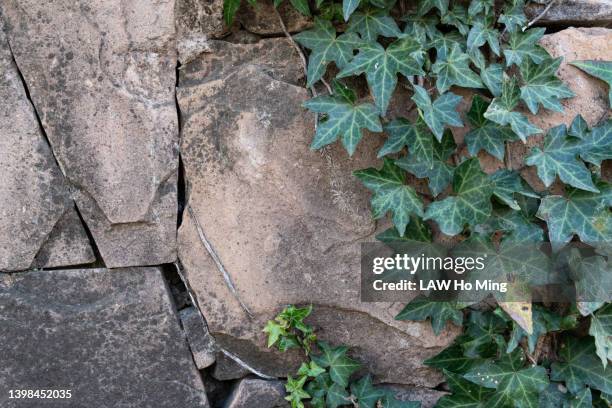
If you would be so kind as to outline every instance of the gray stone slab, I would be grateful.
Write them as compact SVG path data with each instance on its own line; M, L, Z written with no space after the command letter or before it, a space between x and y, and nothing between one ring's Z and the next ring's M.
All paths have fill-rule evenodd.
M190 354L160 270L156 268L133 268L116 270L96 269L39 271L0 276L0 391L0 406L4 408L142 408L209 407L204 387ZM72 398L63 400L33 399L9 399L9 389L71 389Z
M203 369L210 366L215 363L215 356L217 349L214 338L210 334L204 323L203 319L197 310L193 307L187 307L179 312L182 325L187 337L188 342L195 362L198 369Z
M17 64L28 86L33 103L39 114L55 155L71 185L75 188L75 198L79 209L90 229L106 265L110 267L152 265L175 261L176 257L176 235L178 147L178 125L174 94L176 61L174 18L174 1L73 0L42 1L34 0L7 0L0 2L0 17L5 21L7 37Z
M64 266L89 263L95 260L88 238L76 212L67 184L40 129L32 106L29 101L2 30L0 21L0 271L15 271L38 267Z
M289 408L289 403L284 399L285 393L285 388L282 381L273 381L256 378L245 378L237 383L234 388L224 407L225 408Z

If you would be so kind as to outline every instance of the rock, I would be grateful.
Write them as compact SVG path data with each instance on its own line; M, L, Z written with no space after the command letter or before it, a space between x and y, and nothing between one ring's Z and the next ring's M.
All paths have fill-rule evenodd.
M186 333L188 342L195 362L198 369L203 369L212 365L215 361L216 346L214 340L205 325L203 319L194 307L189 307L180 311L180 316L183 327Z
M260 35L283 35L284 33L274 9L272 0L265 0L259 1L255 4L246 3L242 5L237 14L237 19L247 31ZM312 19L305 16L300 13L293 7L289 1L283 1L277 9L285 25L288 32L293 33L302 31L312 27L313 23Z
M0 125L0 271L13 271L24 270L34 267L54 267L89 263L95 260L88 238L76 212L69 188L45 138L40 129L32 106L28 99L3 33L0 26Z
M213 378L219 381L226 381L239 379L244 377L252 373L247 369L236 362L221 352L217 352L216 361L212 374Z
M385 387L390 389L395 392L395 398L401 401L417 401L421 403L421 408L433 408L439 399L448 393L432 389L415 387L411 387L399 385L389 385Z
M282 408L289 407L288 402L284 399L285 393L285 388L283 382L279 381L272 381L255 378L246 378L237 383L224 407L227 408L250 408L254 407L263 408Z
M204 54L181 70L177 94L183 120L181 146L191 211L186 211L179 233L179 251L186 275L205 314L210 331L221 347L233 353L264 374L280 377L293 372L303 357L300 353L278 353L266 348L261 328L287 304L314 304L313 320L323 339L357 348L356 356L370 366L379 381L435 386L443 380L440 374L422 366L422 361L450 343L458 330L451 328L436 339L428 322L401 322L393 320L401 305L365 303L359 301L360 242L372 240L377 228L370 215L369 194L352 175L353 170L380 165L375 155L382 142L380 135L368 134L352 159L338 143L318 152L308 148L314 132L312 116L301 107L309 93L298 84L304 83L299 58L285 39L271 39L254 45L220 44L215 54ZM205 248L201 239L206 239L216 253L236 288L234 293ZM407 370L420 375L405 376Z
M0 347L3 358L0 380L0 406L8 408L33 408L45 405L36 399L24 400L9 399L8 389L71 389L70 406L106 408L140 408L209 407L202 382L191 358L160 270L156 268L58 270L34 272L0 276L0 317L4 341Z
M158 0L153 8L145 1L126 2L115 0L101 2L93 0L42 2L31 0L7 0L0 4L1 17L5 20L7 36L16 61L29 89L34 106L38 112L54 153L70 184L74 186L77 205L94 238L106 265L110 267L162 264L176 260L176 186L178 163L178 130L174 94L176 59L175 53L174 4L173 0Z
M177 35L177 46L180 63L186 63L195 57L200 53L206 50L208 40L221 38L228 33L228 29L225 24L223 18L223 0L176 0L175 12L175 16Z
M603 26L612 24L612 1L608 0L558 0L550 8L538 21L538 25L567 25L590 26ZM547 4L539 4L531 1L526 7L525 12L530 21L543 12Z

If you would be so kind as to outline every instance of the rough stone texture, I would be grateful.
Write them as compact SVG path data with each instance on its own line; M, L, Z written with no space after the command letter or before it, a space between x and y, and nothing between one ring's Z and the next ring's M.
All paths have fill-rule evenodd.
M433 386L441 381L440 374L421 366L422 360L434 354L451 341L457 330L451 329L439 338L434 336L428 323L394 321L394 316L402 306L359 302L359 242L373 239L376 228L370 214L368 193L351 174L353 170L379 164L375 155L382 139L377 135L366 135L362 146L351 159L338 143L321 152L309 150L308 146L314 133L312 116L300 106L309 94L299 85L303 80L298 57L285 39L270 39L251 46L222 44L213 55L205 54L182 69L177 93L183 119L182 148L190 204L207 239L216 251L237 288L237 294L232 293L202 244L193 217L186 211L179 233L180 255L189 281L207 318L210 331L219 344L266 374L281 376L291 372L300 358L299 354L273 352L265 348L261 327L288 303L313 303L315 311L312 319L324 339L356 347L356 357L364 359L380 381ZM253 314L251 318L237 300L236 294ZM405 376L407 370L419 375Z
M260 35L280 35L284 34L271 0L266 0L262 1L258 1L254 6L246 2L239 10L237 14L237 19L247 31ZM291 33L302 31L309 28L313 25L313 20L300 13L293 7L289 1L283 1L278 10L288 31Z
M197 310L193 306L180 311L180 316L183 328L186 333L188 342L195 362L198 369L203 369L212 365L215 361L216 346L214 341Z
M216 356L216 361L212 373L213 378L219 381L226 381L239 379L247 376L252 373L247 369L239 364L238 363L221 352L218 352Z
M186 63L207 49L207 41L210 39L217 39L226 35L229 31L223 20L223 0L176 0L175 9L175 16L177 35L177 46L180 63Z
M547 25L567 25L590 26L609 26L612 22L612 0L557 0L544 16L538 22L538 24ZM525 12L529 19L533 19L544 11L546 4L539 4L535 2L530 2L526 7Z
M24 270L33 267L53 267L89 263L95 260L88 238L76 212L67 184L40 129L31 104L28 99L0 25L0 110L0 271L11 271Z
M155 267L111 270L97 269L42 271L0 276L0 317L4 341L0 346L2 361L0 372L0 406L8 408L29 408L50 407L145 408L208 407L204 387L191 358L160 270ZM9 399L8 389L50 389L71 389L73 398L64 401L35 399L27 400Z
M289 407L288 402L284 399L285 393L284 383L280 381L270 381L257 378L247 378L242 380L236 385L226 403L224 408L282 408Z
M43 2L32 0L8 0L0 3L0 17L5 20L8 39L18 65L24 77L56 157L70 183L76 187L75 200L90 229L107 266L112 267L159 264L174 261L176 257L176 185L178 162L178 130L174 95L176 56L173 0L156 0L154 8L149 0L126 1L62 0Z

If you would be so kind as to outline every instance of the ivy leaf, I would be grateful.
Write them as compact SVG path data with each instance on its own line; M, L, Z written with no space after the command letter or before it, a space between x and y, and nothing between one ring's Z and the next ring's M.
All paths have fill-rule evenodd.
M409 154L395 161L395 164L413 174L419 178L427 178L429 188L433 196L437 196L448 186L452 179L454 168L447 161L456 149L456 146L452 134L450 130L446 130L441 142L433 139L433 165L429 163L426 157L409 152Z
M505 340L503 334L506 331L507 325L506 321L496 314L491 312L480 312L472 311L469 316L469 320L466 329L466 339L462 343L465 355L474 358L480 364L481 360L477 358L487 358L496 356L499 352L506 347Z
M490 233L497 231L504 231L504 240L523 242L540 242L544 240L544 232L539 226L533 223L521 212L508 209L504 211L496 210L491 218L487 221L486 225L481 225L479 229L484 229L486 233Z
M373 216L376 219L382 218L390 210L393 214L393 222L400 235L404 235L409 220L410 214L414 213L419 216L423 216L423 203L413 188L405 184L405 174L399 167L395 165L391 159L385 157L382 169L370 168L354 172L354 175L360 179L368 189L374 193L371 201Z
M327 119L319 124L311 148L318 149L334 142L341 136L342 142L350 156L355 152L357 145L363 136L362 129L365 128L374 132L382 132L382 127L379 118L377 109L372 105L368 103L362 104L356 104L348 103L343 97L321 96L309 100L304 103L305 107L314 112L327 114Z
M604 368L607 367L608 360L612 360L612 304L607 304L596 312L591 318L591 323L589 331L589 334L594 337L596 350L596 353L600 358ZM608 274L611 272L609 269Z
M565 381L566 386L571 393L576 394L580 392L586 386L596 389L608 394L612 392L612 367L610 366L604 369L595 352L595 346L593 342L590 338L585 338L579 339L568 337L562 345L559 355L562 361L553 363L551 367L551 379L554 381Z
M526 332L519 324L513 323L513 327L506 352L509 353L513 351L518 347L521 340L526 337L528 346L530 353L534 353L538 339L543 335L553 331L564 330L572 328L577 324L576 316L561 317L550 312L538 305L534 305L532 310L533 330L531 334Z
M313 355L312 360L321 367L328 369L331 380L336 384L344 388L348 386L349 377L360 367L359 363L346 356L348 349L344 346L332 347L325 342L319 342L318 344L322 353L319 355Z
M609 101L611 109L612 107L612 61L581 60L583 61L576 61L569 63L593 76L604 81L608 84L609 88Z
M286 383L285 388L288 395L284 398L288 401L290 401L292 408L303 408L304 406L301 400L310 398L310 395L305 391L304 391L303 387L308 377L299 377L294 379L289 375Z
M403 118L396 119L391 122L384 128L389 137L379 152L377 157L379 158L392 153L396 153L403 149L405 146L409 147L411 154L419 157L430 168L434 166L434 139L432 134L420 116L414 124Z
M583 316L587 316L594 312L603 306L605 301L610 299L610 290L612 283L611 265L602 256L596 256L584 258L578 253L578 256L573 256L577 253L573 251L569 261L570 271L570 275L575 284L576 294L576 304L579 311Z
M324 372L316 377L306 385L306 389L307 393L311 396L310 405L314 408L326 408L326 403L325 399L328 392L333 383L328 373Z
M407 77L426 74L422 69L424 54L419 43L411 38L403 38L392 43L385 49L378 43L370 43L359 48L359 52L348 65L346 65L338 75L339 78L366 73L366 78L377 105L383 115L386 111L390 100L397 83L397 74L400 73Z
M404 320L423 321L429 318L431 321L431 325L435 335L439 335L445 327L449 320L459 326L461 326L463 321L463 315L453 302L448 302L432 301L420 296L409 302L395 318L397 320Z
M495 63L487 65L484 57L482 53L479 49L473 49L469 51L470 57L480 72L480 76L484 84L494 96L500 96L502 91L503 75L503 66Z
M428 93L423 87L414 84L414 94L412 99L421 110L425 121L440 142L444 132L444 125L447 124L451 126L463 126L461 119L455 107L461 102L461 97L450 92L440 95L433 103Z
M453 373L445 369L443 371L452 394L441 398L436 404L436 408L481 408L483 404L491 395L493 391L475 384L464 379L459 375Z
M449 33L436 32L427 46L427 48L434 48L438 54L437 58L440 59L444 56L450 53L453 47L457 46L463 52L465 49L465 39L459 32L455 30L451 30Z
M593 408L592 401L592 396L590 388L586 388L581 391L575 396L569 400L569 408Z
M337 383L333 383L327 392L326 399L326 404L327 408L336 408L342 406L346 406L350 402L349 398L350 396L346 390L346 386L343 386Z
M464 377L470 381L487 388L491 388L496 390L486 406L505 406L504 403L510 402L509 406L522 407L537 407L539 392L545 389L549 383L545 368L540 366L524 368L525 360L522 350L516 350L512 353L503 355L498 362L488 361L471 369ZM494 405L500 401L501 405Z
M479 363L479 360L471 356L467 356L464 354L464 350L461 344L455 343L438 354L424 361L424 364L430 367L447 370L459 374L467 372L470 368Z
M494 3L494 0L471 0L468 10L468 14L471 16L475 16L483 11L485 15L488 15L493 7Z
M441 95L447 91L451 86L455 85L468 88L482 88L484 87L478 75L469 68L470 59L467 54L463 53L459 45L454 43L449 53L445 52L438 56L436 63L432 67L432 71L437 74L436 86Z
M411 216L411 220L406 229L404 236L400 236L395 228L393 227L386 230L382 233L377 235L376 239L382 242L391 244L397 242L401 243L404 242L412 242L416 241L419 242L432 243L432 232L428 225L419 218L415 216Z
M324 373L325 373L325 369L322 368L317 365L314 361L311 361L308 363L303 362L298 370L298 375L301 376L306 376L315 378L320 375Z
M311 88L325 73L327 66L330 62L335 62L336 66L341 69L345 67L353 57L353 51L361 46L363 42L356 33L346 33L336 37L336 31L331 22L320 18L315 18L314 28L310 30L304 31L294 36L294 39L303 46L311 50L308 63L307 76L307 86Z
M485 173L481 169L477 158L473 158L465 161L455 169L453 181L453 191L457 194L440 201L432 202L426 210L424 220L431 219L435 220L444 234L449 235L457 235L462 231L465 225L474 225L484 222L491 213L491 205L490 198L493 192L493 184Z
M384 10L377 10L370 8L365 10L356 12L352 14L348 24L347 32L354 32L359 33L361 37L365 42L370 43L376 41L378 36L391 37L401 37L402 33L393 18L389 16L388 12Z
M522 77L525 84L521 88L521 97L525 102L532 114L537 114L539 103L546 109L558 112L564 112L559 99L574 97L575 94L559 79L555 75L561 63L562 58L547 59L538 64L533 63L531 60L524 60L520 67Z
M309 5L307 0L290 0L291 5L299 12L304 15L309 17L312 15L310 11Z
M542 133L540 129L530 123L525 115L521 113L513 111L519 101L520 91L516 83L516 77L511 80L505 80L502 85L502 91L501 96L494 98L484 115L484 117L503 126L509 125L517 136L524 142L526 142L526 138L533 134Z
M586 121L582 116L583 115L578 114L574 119L571 124L568 130L568 135L581 139L585 139L588 135L589 131L588 125Z
M351 384L350 389L352 395L356 397L360 408L374 408L377 402L384 396L384 392L380 389L373 387L371 377L368 375L363 377L358 381Z
M581 145L579 141L568 138L565 125L560 125L549 130L545 138L543 149L537 148L533 148L530 154L526 157L525 162L528 165L537 167L537 174L547 188L550 186L558 175L561 181L574 187L593 192L600 192L593 183L590 173L583 162L579 161L577 157L580 152Z
M483 46L486 42L494 54L500 56L499 36L499 32L493 27L483 22L478 22L473 25L468 34L467 43L468 51Z
M545 28L532 28L523 32L519 30L510 33L509 41L503 52L506 60L506 64L509 68L513 64L519 65L526 59L531 59L535 64L539 64L550 57L548 53L545 49L538 45L538 41L541 39L545 32Z
M612 120L609 119L598 127L593 128L590 132L584 134L579 148L580 156L584 161L600 166L602 161L605 160L612 159ZM576 128L583 125L577 122L575 132L583 132L583 130L580 131ZM577 116L575 123L579 118L584 121L581 116Z
M470 155L475 156L480 150L484 150L500 160L503 160L505 152L505 142L517 140L515 135L510 128L498 124L485 118L484 115L489 105L485 100L476 94L473 99L470 110L467 114L468 120L472 129L466 134L465 139Z
M282 326L278 323L274 321L269 320L263 330L268 336L267 347L269 348L278 342L281 336L285 336L288 334L285 327Z
M343 12L343 16L345 21L348 21L352 13L358 8L361 1L362 0L343 0L343 7L342 5Z
M565 197L554 195L543 197L538 210L537 217L545 221L548 226L550 240L554 249L558 249L571 240L574 234L577 234L582 242L595 244L608 242L612 233L612 219L608 208L603 207L611 205L611 185L599 182L598 187L604 192L594 193L571 188Z
M382 408L421 408L421 402L407 401L402 401L395 398L395 393L391 390L386 389L384 392L385 394L381 401Z
M449 0L419 0L417 7L417 13L422 16L428 13L431 9L436 8L439 10L441 15L447 14L449 4Z
M423 16L416 14L409 14L402 19L407 22L404 28L404 33L407 34L416 40L422 45L426 44L428 39L434 39L439 32L436 27L439 22L438 17L433 15Z
M491 175L491 179L495 186L494 188L493 195L503 203L515 210L519 210L521 209L515 198L515 194L521 194L528 197L539 198L539 195L535 193L521 177L518 172L502 169Z
M237 11L240 6L241 0L223 0L223 17L224 21L227 26L231 26L235 17Z
M511 2L506 4L504 8L503 13L498 20L501 23L505 25L505 30L511 33L516 32L518 28L525 26L529 22L524 12L525 3L524 0L514 0Z
M457 4L453 6L453 8L448 10L446 14L442 15L441 22L444 24L453 26L457 28L461 35L465 36L469 33L469 28L468 21L469 19L466 8L462 6Z

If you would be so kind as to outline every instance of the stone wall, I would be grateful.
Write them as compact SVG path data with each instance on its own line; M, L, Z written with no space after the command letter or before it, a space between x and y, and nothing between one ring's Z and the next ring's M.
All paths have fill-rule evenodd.
M403 305L359 302L359 246L390 225L370 219L369 194L351 174L353 170L379 165L374 153L384 140L369 133L351 159L339 145L312 152L308 147L314 131L314 118L301 105L309 97L299 56L284 35L270 2L241 8L233 27L225 27L219 0L52 0L5 0L0 3L0 301L1 336L0 407L39 407L8 399L9 388L64 388L73 390L72 406L103 407L285 407L279 379L293 372L303 357L297 353L278 353L266 348L261 327L287 304L314 304L312 322L322 339L347 344L374 375L375 382L394 384L398 393L432 406L440 395L441 374L421 364L453 341L460 328L450 325L436 337L427 322L400 322L393 319ZM569 60L612 57L612 5L608 0L562 1L539 22L552 28L540 43L553 55ZM543 129L568 121L580 112L592 126L609 113L607 85L564 63L558 74L578 96L564 101L565 115L548 111L530 119ZM527 145L512 143L509 164L520 171L535 189L543 189L533 169L524 167L524 154L543 139L533 137ZM279 11L291 33L309 28L313 23L284 4ZM488 173L497 170L504 163L481 151L478 157ZM452 129L459 145L469 129ZM533 4L528 11L533 18L544 7ZM400 111L403 105L398 97L390 111ZM465 94L462 116L469 106L470 94ZM224 381L242 379L233 386Z

